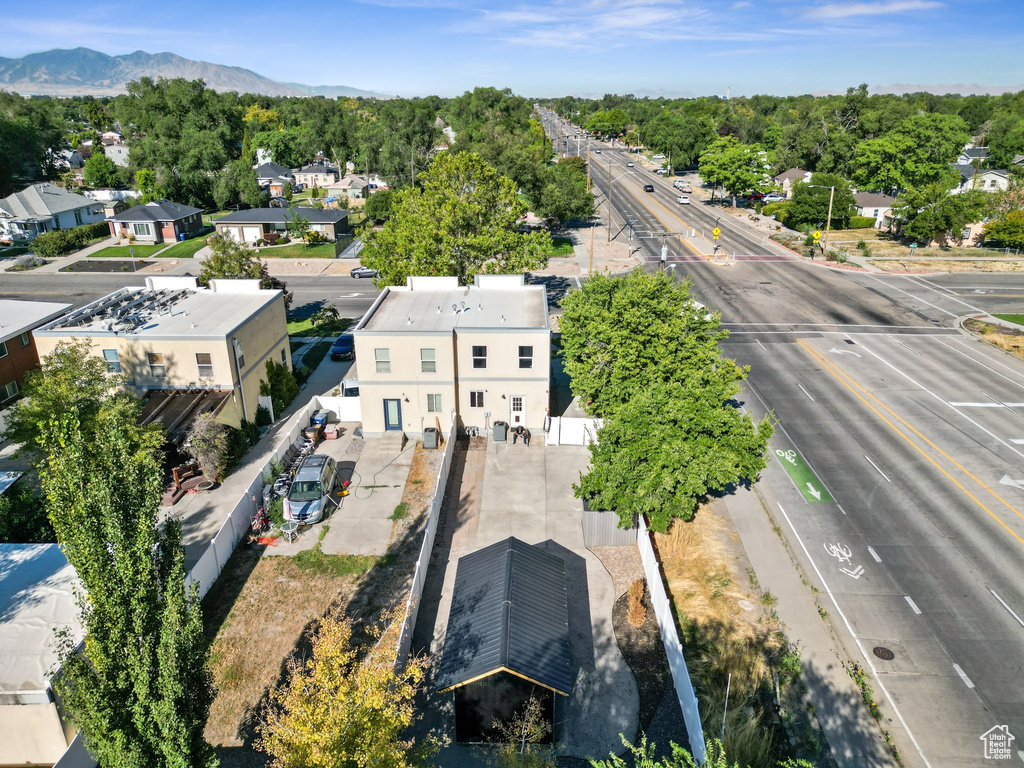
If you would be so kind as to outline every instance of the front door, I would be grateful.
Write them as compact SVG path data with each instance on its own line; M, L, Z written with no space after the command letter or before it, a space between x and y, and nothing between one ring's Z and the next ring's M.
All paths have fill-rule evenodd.
M521 424L525 426L525 396L512 395L510 398L510 424L514 427Z
M385 427L386 431L401 430L401 407L399 399L384 399Z

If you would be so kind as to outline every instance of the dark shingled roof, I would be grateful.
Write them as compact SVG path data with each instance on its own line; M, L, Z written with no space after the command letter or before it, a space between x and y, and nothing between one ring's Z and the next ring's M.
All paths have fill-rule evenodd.
M114 216L112 220L118 222L131 222L152 221L156 222L180 220L202 212L201 209L165 200L158 200L146 204L131 207Z
M569 695L574 680L571 675L566 582L564 563L560 558L511 537L459 559L444 646L439 671L439 690L450 689L505 670L564 695Z
M292 219L291 209L285 208L257 208L237 211L215 220L213 224L263 224L286 223ZM309 208L294 208L296 215L308 219L311 224L338 223L348 217L348 210L325 210Z

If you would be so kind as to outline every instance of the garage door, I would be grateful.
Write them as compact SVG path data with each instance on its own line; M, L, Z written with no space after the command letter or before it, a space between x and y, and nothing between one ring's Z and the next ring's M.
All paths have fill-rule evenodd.
M246 242L254 242L262 237L262 232L260 227L251 227L247 226L242 228L243 234L243 240Z
M237 228L233 227L223 227L220 231L221 234L226 236L229 240L238 241L238 232Z

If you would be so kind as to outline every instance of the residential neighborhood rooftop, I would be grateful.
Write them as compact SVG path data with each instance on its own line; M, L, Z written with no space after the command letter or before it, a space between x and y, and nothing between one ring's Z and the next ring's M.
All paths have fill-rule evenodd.
M0 299L0 342L15 337L44 323L48 322L61 315L71 308L73 304L63 303Z
M287 223L297 216L305 218L312 224L329 223L336 223L348 217L348 210L325 210L301 207L299 208L259 208L237 211L217 219L216 224L238 224Z
M222 338L230 334L249 317L265 308L282 295L282 291L260 289L258 280L212 280L209 288L198 288L193 277L148 277L146 287L124 287L34 331L35 336L83 336L88 337L126 335L156 339L167 338Z
M977 175L992 174L1003 177L1008 177L1008 173L1006 170L998 169L977 168L976 166L968 164L953 164L953 166L960 174L963 179L970 179Z
M370 309L354 330L374 332L414 331L449 332L456 329L544 329L548 327L548 308L545 287L538 285L524 285L523 275L478 275L473 286L460 286L455 277L410 277L406 286L393 286L387 289L375 306Z
M55 214L95 204L92 200L80 195L69 192L58 186L48 183L41 183L32 185L1 200L0 201L0 211L16 219L49 218Z
M165 200L159 200L131 207L112 217L113 222L139 222L143 221L164 222L173 221L196 214L201 213L202 209Z
M289 168L274 162L267 162L256 166L255 171L257 178L278 178L276 177L286 178L291 176L292 172Z
M895 198L882 193L870 192L856 192L854 195L855 204L859 207L864 208L870 208L879 207L877 208L891 207L895 202Z

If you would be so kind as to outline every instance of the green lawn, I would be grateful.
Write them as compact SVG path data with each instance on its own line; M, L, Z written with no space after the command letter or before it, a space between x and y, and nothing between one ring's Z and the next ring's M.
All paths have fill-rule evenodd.
M556 257L561 256L568 256L574 254L574 247L571 239L567 237L557 236L552 238L553 248L551 255Z
M341 318L335 321L314 326L311 318L303 318L299 319L288 319L287 328L289 336L324 337L334 337L340 335L354 322L348 318Z
M314 258L335 258L334 243L329 242L310 246L300 243L274 247L263 247L259 252L263 258L303 258L307 259Z
M15 246L0 250L0 257L11 257L24 254L30 251L29 247L25 246Z
M333 344L333 339L316 343L303 357L301 363L301 367L310 373L318 367L330 349Z
M198 236L186 241L177 243L158 255L162 258L170 258L187 259L194 258L196 252L206 245L206 236Z
M993 316L998 319L1008 322L1024 326L1024 314L994 314Z
M214 220L221 218L232 212L233 211L224 210L202 215L202 222L204 226L211 227Z
M150 257L155 252L167 247L165 243L147 244L128 246L119 246L109 247L88 255L92 257L115 258L131 259L133 251L135 259Z

